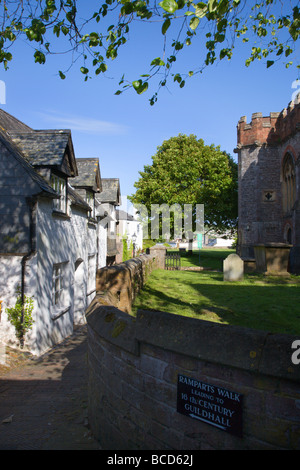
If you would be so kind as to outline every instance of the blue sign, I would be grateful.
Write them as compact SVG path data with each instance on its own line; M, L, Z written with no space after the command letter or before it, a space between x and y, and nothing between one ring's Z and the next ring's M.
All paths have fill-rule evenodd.
M202 247L202 239L203 235L201 234L197 234L197 238L198 248L201 249Z

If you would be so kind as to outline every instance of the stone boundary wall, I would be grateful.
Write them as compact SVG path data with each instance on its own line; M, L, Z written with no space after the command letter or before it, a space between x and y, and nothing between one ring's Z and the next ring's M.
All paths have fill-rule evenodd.
M136 318L110 304L110 297L116 300L115 295L105 295L98 294L87 311L89 382L89 422L93 434L104 450L145 450L260 449L300 449L300 365L293 365L291 358L293 352L292 345L296 337L219 324L156 311L139 311ZM177 384L178 374L243 395L242 417L243 425L243 437L230 434L211 425L177 412ZM142 263L136 260L132 260L125 265L129 272L133 262L140 272ZM113 288L120 289L117 282Z
M155 246L150 249L150 254L143 254L138 257L129 260L119 264L104 267L98 270L96 274L96 282L97 302L114 306L125 312L130 313L132 304L137 294L142 288L147 280L153 269L164 268L166 248L161 246Z

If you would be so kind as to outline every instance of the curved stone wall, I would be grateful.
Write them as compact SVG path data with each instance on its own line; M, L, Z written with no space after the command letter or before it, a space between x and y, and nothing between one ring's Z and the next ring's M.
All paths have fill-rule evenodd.
M300 365L294 365L291 359L294 337L213 323L155 311L139 311L136 318L110 305L100 305L96 297L87 313L89 373L89 420L92 431L104 450L142 450L251 449L300 449ZM232 396L242 396L243 400L240 411L242 420L242 435L232 434L216 426L177 411L178 389L178 377L181 375L209 385L210 389L217 387L234 392ZM209 400L205 398L201 404L207 407Z

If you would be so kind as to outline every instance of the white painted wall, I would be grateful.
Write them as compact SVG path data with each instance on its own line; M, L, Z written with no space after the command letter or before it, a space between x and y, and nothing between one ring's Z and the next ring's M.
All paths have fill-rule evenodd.
M16 344L15 331L8 320L5 311L7 307L13 307L15 304L17 286L21 284L21 256L0 256L0 300L2 300L1 309L1 317L0 340L12 346Z
M106 266L107 243L107 228L100 222L98 225L98 269L99 269Z
M22 267L22 256L0 256L0 300L2 300L0 331L0 342L7 344L13 347L18 347L19 344L15 334L15 328L12 326L7 317L6 308L14 307L17 299L17 290L18 286L21 286ZM25 295L29 297L33 297L34 307L32 314L34 321L32 330L29 330L25 337L26 343L26 349L33 351L37 348L35 347L36 325L36 315L38 307L36 293L37 256L36 255L26 262L25 277Z
M37 254L27 262L25 290L26 295L34 297L34 309L33 313L34 323L32 330L26 335L25 349L30 350L33 354L40 355L72 333L75 325L85 323L85 310L95 296L96 280L96 268L106 266L106 232L105 228L88 223L87 214L79 208L74 206L69 207L69 218L65 218L53 216L52 209L52 201L42 197L37 204ZM18 346L14 329L7 319L6 307L15 305L17 285L21 283L21 268L22 256L0 256L0 298L2 305L0 328L0 341L13 346ZM53 265L63 263L63 303L58 308L53 302L52 288L53 284Z
M121 240L123 236L127 235L128 242L132 241L132 238L134 234L137 236L136 243L136 249L142 249L143 245L143 233L142 226L138 221L134 221L120 220L118 230Z
M74 207L69 208L70 219L59 218L52 215L52 206L50 201L41 201L38 206L38 219L37 242L38 259L37 266L37 293L39 308L39 313L36 318L38 335L37 347L42 350L47 349L67 336L72 334L74 325L85 323L85 310L95 295L97 250L97 227L87 222L86 213ZM62 263L63 273L63 304L58 307L54 305L52 291L53 265ZM88 268L92 262L92 269Z

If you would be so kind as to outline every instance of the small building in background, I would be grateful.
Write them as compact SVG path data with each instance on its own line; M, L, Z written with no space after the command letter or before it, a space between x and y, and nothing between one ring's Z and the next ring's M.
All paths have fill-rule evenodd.
M117 263L116 259L121 250L121 247L118 238L118 230L117 207L121 205L121 196L120 183L118 178L102 178L102 191L96 195L97 204L101 204L101 212L104 213L107 223L107 256L106 263L108 266Z

